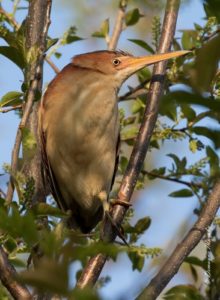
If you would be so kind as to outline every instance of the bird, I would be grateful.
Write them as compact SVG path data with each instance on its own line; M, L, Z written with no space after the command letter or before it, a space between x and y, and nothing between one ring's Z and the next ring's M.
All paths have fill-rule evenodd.
M137 57L122 51L114 51L102 50L76 55L55 77L48 86L41 100L39 111L39 135L45 181L58 205L64 211L70 211L68 225L74 229L78 229L83 233L89 233L102 219L104 214L109 208L109 196L114 180L117 169L120 140L119 114L117 101L119 89L124 81L139 70L154 63L183 55L190 51L180 51Z

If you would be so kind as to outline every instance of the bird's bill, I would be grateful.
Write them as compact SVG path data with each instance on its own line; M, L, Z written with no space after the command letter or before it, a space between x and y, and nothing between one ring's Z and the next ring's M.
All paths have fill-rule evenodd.
M184 51L178 51L166 53L151 55L152 56L134 57L128 57L124 63L124 67L126 63L126 68L134 71L135 72L140 69L146 66L159 62L184 55L191 52L192 51L188 51L182 50Z

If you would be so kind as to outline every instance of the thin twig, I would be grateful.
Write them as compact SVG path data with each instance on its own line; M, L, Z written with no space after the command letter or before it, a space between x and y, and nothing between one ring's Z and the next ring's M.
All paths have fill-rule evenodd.
M115 24L112 35L108 44L108 49L110 50L114 50L116 47L117 46L120 35L123 29L125 14L127 6L127 0L121 0L119 4L119 8L118 13L117 15Z
M26 125L28 121L29 116L31 112L33 103L35 98L35 95L38 89L38 84L40 80L39 71L39 65L36 70L35 77L33 81L31 83L28 93L25 107L23 115L19 125L15 140L14 146L12 151L11 166L11 172L10 181L8 187L6 199L6 203L9 204L11 203L13 197L14 189L13 177L17 170L18 160L21 142L22 140L22 130Z
M144 175L147 175L157 178L164 180L170 181L185 185L191 188L194 187L202 188L202 184L198 183L190 182L182 180L175 178L170 177L165 175L159 174L154 173L146 171L147 170L143 170L140 172Z
M6 113L14 110L21 110L23 106L22 105L18 105L16 106L4 109L0 109L1 114L2 113Z
M34 103L35 95L37 91L38 87L38 83L40 79L39 74L39 65L36 70L36 75L34 79L31 84L30 88L28 92L27 99L23 115L19 125L15 140L14 146L12 151L11 166L11 174L7 192L6 201L7 204L10 204L12 200L14 192L14 188L13 177L17 170L19 153L22 139L22 130L26 125L28 121L29 116L31 112L33 103Z
M146 84L150 82L150 80L148 79L144 81L138 85L127 92L121 96L119 97L118 101L120 102L133 99L141 95L147 94L147 91L149 91L145 88Z
M17 30L19 27L19 25L13 17L13 16L5 11L1 5L0 3L0 14L4 16L7 21Z
M0 188L0 196L6 197L6 193Z
M147 104L140 130L137 138L126 170L118 194L118 199L123 202L130 202L131 198L149 146L151 137L156 123L159 106L159 101L162 95L166 68L167 63L164 61L155 65L153 71L153 76L151 82L147 99ZM175 0L168 0L167 3L163 26L160 43L159 50L160 53L164 53L169 51L172 43L175 30L179 4L179 1ZM99 254L91 258L83 271L78 283L78 287L83 288L89 285L94 285L98 278L107 259L107 256L103 254ZM115 204L111 212L111 215L116 224L120 225L128 208L128 207ZM106 220L105 219L103 231L103 237L104 241L113 242L116 236L116 233L111 223Z
M157 298L163 289L178 271L185 258L186 258L199 242L212 222L215 216L220 205L220 181L218 180L215 185L212 192L208 198L207 204L203 209L201 214L199 218L192 228L189 231L184 239L177 246L162 268L161 268L156 276L155 276L137 299L140 300L153 300Z
M0 278L4 286L5 286L15 300L16 299L20 300L22 299L27 300L32 299L32 297L27 288L20 283L16 282L17 273L15 269L10 263L7 255L1 245L0 247Z
M12 13L13 17L17 11L18 6L21 0L15 0L13 5L13 9Z
M45 59L45 60L50 66L54 71L57 75L60 71L58 67L54 64L50 58L46 56Z

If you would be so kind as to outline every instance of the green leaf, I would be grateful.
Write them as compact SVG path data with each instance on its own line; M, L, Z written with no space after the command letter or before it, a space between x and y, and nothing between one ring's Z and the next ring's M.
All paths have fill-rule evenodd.
M181 173L180 174L184 172L186 167L187 162L186 157L183 157L182 161L181 158L180 160L178 156L172 153L171 153L167 155L168 157L172 158L175 164L177 173Z
M184 103L182 104L181 105L181 110L184 116L188 121L189 122L190 122L194 120L196 116L196 113L194 109L189 105L185 103Z
M76 300L86 300L84 299L93 300L101 300L101 299L97 294L97 290L100 290L98 289L98 285L96 282L96 289L88 288L86 287L82 289L76 288L72 291L69 298L67 299Z
M220 130L216 130L206 127L200 126L196 126L191 128L191 132L195 133L195 134L204 136L210 139L214 144L216 148L220 148Z
M176 191L169 194L168 196L173 197L190 197L194 196L193 192L189 189L182 189L177 191Z
M194 30L184 30L183 32L182 39L182 43L183 49L188 50L189 50L196 46L197 38L198 33Z
M152 75L150 69L146 67L143 69L138 71L137 74L139 80L142 84L144 81L148 81L149 80L150 81Z
M16 239L21 238L29 245L31 245L35 244L38 240L38 234L33 216L29 213L23 216L21 216L17 208L16 207L12 207L11 211L9 216L7 213L4 209L0 209L0 216L1 214L0 223L0 228L6 233L10 235L14 238Z
M219 24L220 22L220 5L219 0L204 0L203 3L204 1L203 7L204 5L204 9L206 13L208 19L209 18L215 16L217 19Z
M181 90L173 92L171 92L164 96L161 102L161 106L164 110L166 106L180 104L184 103L189 104L193 104L205 107L210 109L213 111L220 112L220 99L211 99L203 96L197 93L192 93Z
M177 285L166 292L163 298L163 299L168 300L190 300L205 300L205 299L200 293L198 290L198 289L191 285Z
M65 217L69 215L59 209L60 208L54 207L46 203L39 203L35 205L31 209L33 213L38 216L48 216L61 217Z
M48 50L58 42L60 40L57 38L53 38L55 39L48 38L47 41L46 52Z
M69 44L79 41L83 40L84 39L76 35L76 30L78 29L74 26L71 26L68 30L66 34L66 38L64 40L64 44Z
M206 153L209 158L210 172L210 176L213 177L219 176L220 172L219 158L215 151L209 146L207 146L206 149Z
M128 40L144 49L152 54L156 53L155 52L154 50L149 44L142 40L136 39L128 39Z
M190 264L189 267L193 278L195 282L198 280L198 274L196 268L194 266Z
M30 270L21 272L18 279L22 282L37 288L38 290L43 291L49 291L63 295L67 295L68 289L68 269L67 264L63 260L61 264L54 260L43 257L38 261L37 266L34 270Z
M140 255L130 254L131 255L132 263L133 261L132 268L133 270L137 270L136 269L140 272L142 271L144 264L145 260L144 256Z
M207 269L207 264L206 260L200 260L198 257L194 256L188 256L190 257L186 257L184 260L184 262L197 266L201 267L202 268L205 270Z
M128 256L131 261L133 270L136 270L141 271L143 268L145 260L145 258L158 256L161 252L161 249L157 248L147 248L146 246L142 245L138 246L133 246L127 247L126 251Z
M218 35L218 36L212 39L205 44L202 48L198 50L198 53L195 60L195 66L193 70L191 72L191 80L192 84L196 89L198 92L210 91L211 87L211 83L217 71L218 67L218 63L220 59L220 35Z
M0 107L3 107L14 106L18 105L22 103L23 93L16 91L12 91L7 93L1 98L0 103Z
M128 164L128 160L127 157L123 156L121 156L120 161L120 169L123 175L126 169Z
M178 51L182 49L180 45L177 41L178 40L174 38L173 41L173 47L175 51Z
M134 231L138 234L142 234L150 227L151 221L150 217L145 217L143 218L138 220L134 227Z
M139 20L140 18L144 16L145 15L143 15L140 13L138 8L136 8L127 12L125 18L125 22L127 26L132 26L136 24Z
M194 26L197 31L204 29L203 28L203 27L196 23L194 23Z
M107 36L108 36L109 32L109 19L107 19L103 21L101 25L100 30L93 33L92 35L93 37L104 38Z
M157 175L164 175L166 171L166 168L165 167L161 167L161 168L150 170L152 171L148 172L152 174L147 174L147 175L150 180L158 178L157 177Z
M9 253L14 251L17 247L17 245L16 240L9 236L5 242L4 243L4 247Z
M63 55L59 52L55 52L54 54L57 59L58 59Z
M135 138L138 132L138 126L136 125L130 125L132 126L128 126L128 128L122 130L121 135L121 139L122 141L127 140L129 140Z
M160 115L165 116L166 116L173 121L176 121L177 119L177 105L175 101L174 100L172 101L166 101L166 104L165 101L160 101L159 111Z
M153 136L150 141L150 146L151 148L160 149L160 145L158 140L153 138Z
M14 47L10 46L0 46L0 54L1 54L6 57L14 63L22 70L25 68L26 64L26 62L23 56L19 50Z
M137 98L137 99L133 101L132 105L131 110L133 114L137 113L141 111L141 109L144 109L145 108L145 104L143 102L140 98Z

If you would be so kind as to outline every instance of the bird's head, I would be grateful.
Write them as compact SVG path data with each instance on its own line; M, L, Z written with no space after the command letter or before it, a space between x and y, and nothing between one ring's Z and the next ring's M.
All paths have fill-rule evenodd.
M74 57L72 63L76 66L89 70L95 71L109 76L109 80L114 80L118 83L119 87L126 79L139 70L149 65L165 60L183 55L188 53L191 51L179 51L153 55L149 56L136 57L128 53L121 51L109 51L105 50L103 51L99 51L88 53L78 55Z

